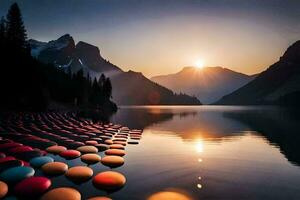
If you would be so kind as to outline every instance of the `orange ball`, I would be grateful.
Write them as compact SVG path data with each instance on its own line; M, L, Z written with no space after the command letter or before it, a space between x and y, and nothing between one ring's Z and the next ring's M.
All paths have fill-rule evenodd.
M44 173L50 175L60 175L65 173L68 169L68 165L64 163L60 162L51 162L49 163L48 163L42 166L42 168L41 168Z
M102 164L110 167L118 167L123 165L124 163L124 158L123 158L119 156L106 156L102 158L101 161Z
M116 149L109 149L104 152L106 153L104 154L109 155L124 156L125 155L125 151L124 150Z
M58 154L66 150L67 150L67 148L63 146L62 146L54 145L56 146L51 146L46 149L47 152L50 153L54 154Z
M96 188L106 190L108 191L120 189L122 187L123 187L126 182L126 180L125 176L118 172L110 171L105 171L107 172L102 172L97 174L93 179L93 184Z
M69 168L69 169L65 174L66 177L71 180L75 182L84 182L90 179L93 175L93 170L91 168L83 166L77 166L75 167Z
M2 198L6 195L8 191L8 187L6 183L1 181L0 182L0 198Z
M76 190L72 188L64 187L60 187L62 188L56 188L51 190L44 194L41 198L41 200L81 200L81 194Z

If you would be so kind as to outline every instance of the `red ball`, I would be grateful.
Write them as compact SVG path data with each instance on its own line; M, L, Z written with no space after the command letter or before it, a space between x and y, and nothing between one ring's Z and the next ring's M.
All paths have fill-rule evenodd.
M0 158L0 163L4 163L4 162L12 160L17 160L13 157L11 156L7 156L9 157Z
M82 154L78 151L76 150L68 150L61 152L60 155L61 156L67 159L73 159L78 157Z
M9 149L8 152L12 154L15 153L19 153L33 150L31 147L27 146L19 146L21 147L17 147Z
M47 191L47 190L51 185L51 180L47 179L49 178L41 177L30 177L28 178L27 178L18 183L14 188L15 193L17 196L26 197L37 197L43 194L43 193Z

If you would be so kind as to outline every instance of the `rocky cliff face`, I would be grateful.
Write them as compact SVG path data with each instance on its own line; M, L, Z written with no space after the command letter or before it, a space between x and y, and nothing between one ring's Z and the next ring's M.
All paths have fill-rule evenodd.
M85 74L89 74L93 77L99 77L102 72L108 74L116 72L121 71L118 67L112 64L101 56L100 51L97 47L87 43L80 41L75 45L74 39L68 34L67 34L57 39L47 42L42 42L34 40L30 40L29 42L32 48L31 52L34 57L41 61L45 63L50 63L60 68L62 68L67 72L76 73L82 69Z

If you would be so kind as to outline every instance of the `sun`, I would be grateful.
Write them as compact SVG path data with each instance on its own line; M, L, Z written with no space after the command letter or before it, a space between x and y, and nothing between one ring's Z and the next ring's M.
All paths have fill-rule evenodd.
M204 66L204 61L200 59L199 59L195 62L195 66L200 69L202 69Z

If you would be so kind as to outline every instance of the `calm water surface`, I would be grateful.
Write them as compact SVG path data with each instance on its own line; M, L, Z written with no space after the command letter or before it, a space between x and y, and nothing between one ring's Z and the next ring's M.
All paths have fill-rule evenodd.
M187 194L194 199L300 199L300 112L272 107L225 107L217 106L177 107L152 106L148 107L123 107L110 120L114 122L127 125L131 128L144 128L143 138L138 145L130 145L126 147L125 165L114 170L123 173L127 179L126 186L120 190L108 195L114 199L144 199L157 192L166 190L179 191ZM75 185L81 192L85 198L96 195L105 194L92 186L91 182L81 185ZM100 165L92 165L93 171L101 171L108 169ZM63 185L62 178L57 178L56 183ZM81 161L75 159L74 164Z

